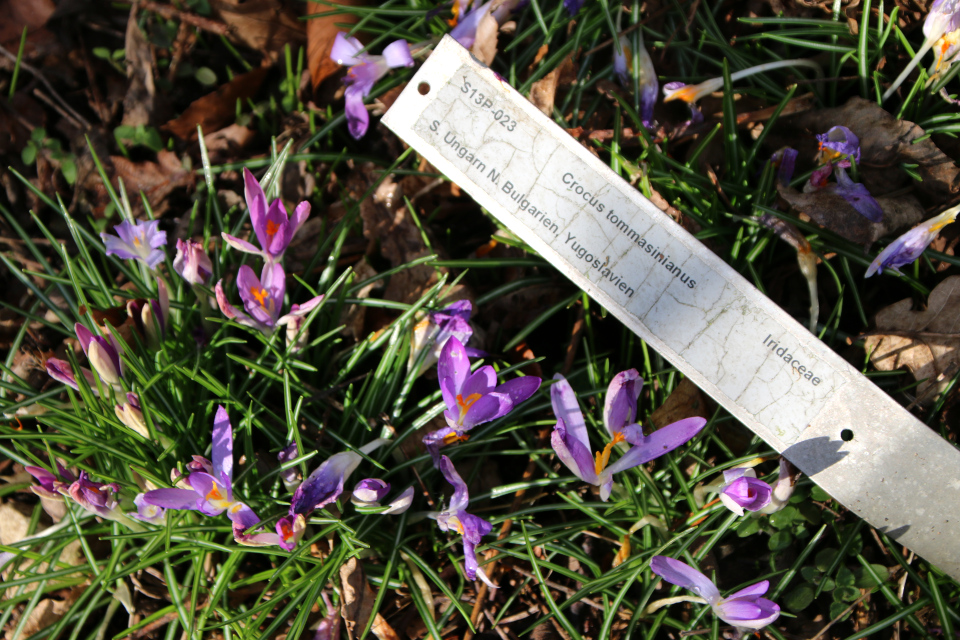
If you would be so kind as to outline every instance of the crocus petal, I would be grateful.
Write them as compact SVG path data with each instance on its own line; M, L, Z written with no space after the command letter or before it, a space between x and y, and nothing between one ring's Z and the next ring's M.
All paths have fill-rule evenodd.
M769 588L769 581L764 580L747 587L728 596L725 600L730 600L761 596L767 592Z
M490 12L492 2L488 1L467 14L459 22L448 34L467 49L471 49L476 39L476 33L480 23L485 16Z
M643 386L643 381L635 368L616 374L607 389L603 414L604 424L608 432L612 436L621 431L626 425L634 423L636 419L637 402Z
M89 346L94 337L93 333L84 325L80 323L75 323L74 331L81 346L85 354L89 354Z
M505 395L509 397L514 407L528 399L539 390L542 382L541 379L535 376L525 376L511 379L501 384L494 389L496 393Z
M779 617L780 609L778 605L764 598L759 598L752 602L737 601L724 601L715 606L714 610L717 616L729 624L740 628L751 629L759 629L773 622Z
M199 496L197 492L192 490L171 488L169 489L159 489L147 492L143 494L143 501L145 504L152 505L169 509L181 510L185 509L192 510L196 509Z
M568 12L571 17L576 15L580 10L584 4L585 0L563 0L564 7Z
M413 486L409 487L396 498L388 504L388 509L382 512L382 515L394 515L401 514L407 511L412 504L415 493L415 490Z
M342 32L338 32L330 52L330 58L338 64L346 66L352 66L360 63L361 61L357 54L363 49L362 44L355 38L350 37Z
M259 255L263 252L259 248L248 242L226 233L225 231L220 234L225 242L232 247L242 252Z
M837 183L825 187L824 191L835 193L844 198L859 213L872 222L881 222L883 218L883 211L879 204L872 196L863 184L853 182L842 168L838 167L836 171Z
M246 530L256 525L260 520L249 506L241 502L235 502L226 510L228 519L232 522Z
M456 512L464 510L469 503L469 498L467 486L458 473L450 459L445 455L440 458L439 468L446 479L454 488L454 492L451 498L447 510L451 512Z
M353 138L359 140L365 135L369 125L369 114L363 102L364 95L361 87L352 86L347 88L345 95L345 113L348 123L348 128L349 132Z
M414 62L407 41L401 39L393 42L384 48L382 54L385 62L391 68L414 66Z
M735 480L721 491L721 498L727 497L744 509L751 511L758 511L771 502L772 487L762 480L749 477L742 477Z
M618 460L609 466L604 472L611 476L616 473L645 463L673 450L689 441L702 429L706 422L704 418L694 417L675 422L654 432L638 445L634 446Z
M552 408L557 419L563 423L565 432L564 441L571 437L580 443L585 449L589 449L589 441L582 413L578 404L577 397L572 388L563 376L557 373L554 377L555 381L550 390Z
M280 199L276 199L270 205L267 212L265 226L266 238L265 251L276 260L282 255L286 248L287 244L285 241L285 229L288 224L289 217L283 204Z
M352 500L364 503L377 503L390 492L390 484L380 479L372 478L359 481L355 486L352 493Z
M184 241L178 238L176 248L176 256L173 262L174 270L191 285L206 284L208 283L213 271L212 263L202 244L191 240Z
M306 514L336 500L338 496L342 493L345 480L356 468L363 459L360 455L351 451L347 451L333 455L325 461L297 488L290 505L289 515Z
M911 263L916 260L937 236L943 227L954 222L960 210L960 206L956 206L916 226L902 235L885 248L870 264L865 277L869 277L878 272L882 273L883 269L890 269L895 271L900 267Z
M232 428L227 411L223 406L219 405L215 416L212 433L212 454L213 476L218 479L230 490L233 476L233 460L232 445L233 441Z
M136 252L126 243L119 238L111 235L105 232L101 232L100 236L105 245L107 255L114 255L122 259L139 259L140 255Z
M488 522L463 510L456 514L462 527L465 567L465 575L470 580L476 580L479 566L476 554L476 547L480 542L482 537L491 531L492 525Z
M504 416L512 410L513 404L508 396L495 392L491 392L478 399L465 411L460 416L460 425L463 430L468 430L478 425Z
M738 516L744 516L744 508L732 497L722 492L719 496L721 503L729 510Z
M114 385L118 384L120 380L120 373L117 353L111 349L104 346L100 340L95 340L90 343L88 358L92 367L107 384Z
M261 246L266 248L266 215L267 205L265 195L260 184L250 171L244 167L243 174L244 180L245 198L248 208L251 224Z
M588 448L589 444L585 444L570 435L569 431L566 427L563 420L559 420L551 435L551 445L559 458L572 473L582 480L591 484L598 484L598 479L596 474L594 457Z
M456 396L461 393L462 388L470 373L470 363L465 353L463 345L455 337L451 337L442 349L438 363L438 376L444 401L449 410L459 415L459 409Z
M157 525L161 525L165 523L165 511L163 507L150 504L144 500L145 494L141 493L134 498L134 503L137 508L137 512L128 514L135 519Z
M279 540L279 546L288 551L292 550L301 539L305 531L306 525L306 521L303 515L299 514L295 515L289 515L280 519L276 525L276 529Z
M253 547L276 546L280 545L280 536L276 533L262 532L250 534L243 533L247 529L240 525L236 524L233 526L234 540L240 545Z
M833 160L838 156L842 158L838 166L850 166L848 157L852 157L855 162L860 163L860 149L858 137L847 127L840 125L831 128L825 133L816 135L824 160Z
M439 468L440 462L440 456L439 452L440 448L446 444L448 438L458 437L462 435L460 431L447 426L433 432L428 433L422 440L433 461L434 466Z
M650 563L651 570L665 580L670 583L692 591L712 605L720 600L720 594L717 588L709 578L692 567L678 560L664 556L655 556Z
M796 160L798 156L798 151L789 147L783 147L774 153L771 157L771 161L778 170L777 176L777 180L780 184L789 185L794 173Z

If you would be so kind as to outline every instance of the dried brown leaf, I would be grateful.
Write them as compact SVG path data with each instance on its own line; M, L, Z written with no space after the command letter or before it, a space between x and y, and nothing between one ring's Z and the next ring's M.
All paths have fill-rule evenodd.
M484 64L489 66L495 57L497 52L499 25L494 17L487 13L481 20L477 28L475 41L471 49L471 53Z
M670 394L662 405L650 415L650 421L658 429L683 419L693 417L702 417L708 420L712 413L712 409L707 399L695 384L687 378L683 378Z
M210 4L214 15L231 28L231 39L255 50L268 54L276 54L287 44L291 45L295 52L297 44L302 42L306 39L305 29L292 5L288 6L280 0L211 0Z
M0 16L4 16L0 23L0 44L12 44L17 47L25 25L30 32L44 26L57 7L52 0L0 0Z
M909 298L902 300L882 309L876 316L876 331L865 338L865 347L874 366L880 371L889 371L906 367L920 384L916 392L921 401L929 401L947 384L951 375L960 365L960 276L952 276L945 279L931 292L925 310L913 311L913 300Z
M145 126L151 124L155 106L156 90L153 71L153 58L149 42L143 33L136 18L137 5L133 3L127 26L125 41L125 59L129 83L123 103L124 112L122 124L130 126Z
M543 77L534 83L531 88L529 99L541 112L552 118L553 113L556 93L561 70L559 66Z
M341 14L315 17L309 18L306 22L307 52L307 61L313 87L315 88L327 78L336 72L341 67L329 57L337 32L347 29L349 25L357 22L357 15L348 13ZM306 6L306 15L330 13L336 7L309 1ZM348 6L362 6L366 3L361 0L340 0L337 4Z
M197 139L197 126L200 125L205 135L218 131L234 119L236 111L236 101L251 98L256 94L268 71L264 66L234 77L235 78L221 86L217 90L194 101L179 117L164 124L162 128L181 139L192 141Z
M157 155L158 162L145 161L141 162L134 162L122 156L110 156L116 172L116 176L122 178L129 193L134 194L141 192L145 194L155 214L159 216L168 206L167 197L174 189L193 186L196 178L194 172L184 168L176 154L162 149ZM131 198L134 209L143 208L138 199Z
M356 558L351 558L348 562L342 565L339 572L342 584L341 615L344 621L348 636L352 640L359 637L366 627L372 613L375 599L375 594L367 582L361 565ZM371 629L379 640L397 640L398 636L386 620L378 613L375 618Z
M778 192L797 212L805 214L815 222L854 242L862 244L869 244L884 236L901 229L913 226L921 221L926 213L914 196L888 197L875 197L884 213L882 222L872 223L855 210L842 196L822 190L804 194L784 185L778 185Z

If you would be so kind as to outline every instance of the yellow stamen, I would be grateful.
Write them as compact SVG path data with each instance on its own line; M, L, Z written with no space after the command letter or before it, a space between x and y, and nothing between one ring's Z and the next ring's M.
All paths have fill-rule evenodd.
M453 17L447 21L450 27L455 27L458 23L460 10L459 1L455 0L454 1L452 9Z
M463 434L451 433L444 437L442 441L444 445L450 445L459 442L466 442L471 437L467 434Z
M464 534L464 529L462 524L457 516L452 516L448 519L448 523L452 525L456 530L456 531L462 535Z
M206 496L207 501L223 500L223 497L219 490L218 484L213 484L213 486Z
M625 436L620 432L616 432L612 441L605 446L602 452L597 452L595 458L595 472L597 475L601 474L609 462L612 449L615 445L625 441Z
M482 397L479 393L470 394L465 400L461 394L457 394L456 399L457 403L460 408L460 417L458 421L461 425L464 418L472 405Z
M134 246L138 248L142 245L141 241L139 237L135 236L134 239Z
M664 98L664 102L666 102L679 99L689 103L695 102L698 97L698 85L688 85L673 92Z

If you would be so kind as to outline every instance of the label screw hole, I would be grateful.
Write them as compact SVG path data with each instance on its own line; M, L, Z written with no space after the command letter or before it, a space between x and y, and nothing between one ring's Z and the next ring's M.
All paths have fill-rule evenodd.
M846 442L853 440L854 434L852 430L848 429L843 429L840 435L842 440Z
M420 95L426 95L430 92L430 87L429 83L425 82L421 82L418 86L418 91Z

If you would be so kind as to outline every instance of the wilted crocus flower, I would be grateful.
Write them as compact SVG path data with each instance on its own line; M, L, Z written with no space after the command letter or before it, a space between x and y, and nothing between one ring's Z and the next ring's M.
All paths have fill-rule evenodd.
M751 511L759 511L771 503L772 489L769 484L756 478L756 473L754 468L741 468L723 470L723 482L718 488L720 500L726 507L739 516L744 515L744 510Z
M860 158L859 138L847 127L839 125L830 128L825 134L817 134L818 146L818 154L816 160L822 164L833 164L834 166L847 168L852 166L851 160L859 164Z
M305 201L298 204L292 217L288 215L281 199L276 199L267 207L266 197L259 182L248 169L244 168L245 199L248 207L251 223L261 249L248 242L225 233L221 234L224 240L231 246L240 251L260 255L268 263L279 262L294 236L309 216L312 205Z
M724 85L723 76L719 76L691 86L681 82L672 82L665 85L663 89L665 103L674 100L681 100L688 103L695 103L705 96L722 89ZM759 73L779 68L804 66L812 68L817 71L818 75L822 73L820 65L809 59L792 59L765 63L735 72L730 75L731 82L735 82L743 78Z
M114 483L99 483L91 480L85 471L79 472L79 477L75 476L58 463L59 477L39 467L26 466L25 470L32 475L40 482L40 486L31 487L34 493L44 498L60 500L67 496L88 512L102 518L127 523L128 519L120 510L115 496L119 491L119 487Z
M445 478L454 488L454 492L447 507L438 513L429 515L434 518L442 531L455 531L463 536L463 542L465 561L465 575L470 580L476 580L477 576L490 587L497 588L479 566L476 555L476 546L480 544L482 537L492 531L492 524L465 511L469 502L468 487L459 475L448 457L444 455L440 457L439 467Z
M779 474L776 483L774 484L770 503L760 510L760 513L767 514L772 514L784 508L792 495L798 478L800 474L799 470L790 463L786 458L781 456L779 463Z
M960 0L935 0L932 5L922 27L925 38L923 43L909 63L882 96L881 102L885 101L898 88L917 65L922 57L936 44L945 38L944 36L960 29ZM951 45L947 43L941 43L941 60L945 52Z
M454 336L465 346L474 332L469 323L472 307L469 300L460 300L439 311L429 313L415 325L411 342L411 350L408 362L408 369L412 370L423 352L429 348L415 375L418 375L438 361L440 353L450 336ZM479 352L466 348L468 356L478 357Z
M703 428L707 420L697 417L687 418L658 429L648 436L644 436L641 425L632 423L636 417L636 405L642 385L638 372L632 369L615 375L608 388L604 410L604 423L612 439L600 453L592 454L583 416L578 404L576 395L566 380L559 374L554 376L555 382L551 389L551 402L558 421L551 437L551 444L561 461L581 480L600 487L600 498L606 502L611 492L614 474L648 462L686 443ZM612 448L623 441L633 446L614 463L609 465Z
M900 267L913 263L937 236L942 228L954 222L960 210L960 206L955 206L909 230L891 243L872 261L867 270L865 277L870 277L876 273L882 273L885 268L897 272Z
M202 244L189 239L185 241L178 238L176 246L176 254L173 264L174 270L186 281L192 285L207 285L213 272L213 268L211 260L205 251ZM248 171L245 167L244 171Z
M427 435L422 439L437 466L440 462L439 447L468 439L465 432L480 424L494 420L507 414L537 391L542 379L532 376L515 378L498 385L496 372L492 366L486 365L471 373L469 360L463 345L455 336L450 336L442 349L438 364L438 376L443 399L447 409L443 414L448 426Z
M67 487L78 479L73 474L57 461L58 475L54 474L40 467L30 466L25 466L25 470L33 476L40 484L31 486L31 491L42 498L48 498L62 501L64 493Z
M659 84L652 61L643 43L642 32L639 32L639 47L635 56L630 41L626 36L619 36L620 51L614 50L614 72L622 86L632 89L633 83L634 66L638 67L639 75L640 99L640 116L643 124L648 127L653 125L653 112L658 94Z
M339 32L330 53L330 58L339 64L351 66L342 82L347 86L345 93L345 112L350 133L356 139L360 139L366 133L369 122L369 116L363 101L372 89L374 84L392 68L414 66L408 43L404 40L398 40L385 47L382 55L373 55L366 53L361 53L363 46L358 40Z
M146 504L176 510L195 510L209 516L216 516L226 511L228 518L242 531L257 524L259 519L248 505L242 502L234 500L232 491L233 461L232 447L233 443L232 428L226 409L219 405L214 421L212 436L212 462L196 455L188 467L192 472L180 481L189 488L166 488L146 492L142 500Z
M135 222L125 221L114 227L119 237L102 232L100 236L106 247L106 255L115 255L123 259L138 259L153 270L164 260L165 254L161 248L166 244L166 232L158 230L159 221L153 220L142 222Z
M650 564L652 571L668 582L694 592L708 603L717 617L738 629L741 633L745 630L757 630L775 621L779 617L780 609L778 605L767 599L760 597L767 592L770 583L765 580L741 590L725 598L721 597L719 591L710 579L692 567L680 561L664 556L654 556Z
M373 478L361 480L355 487L351 496L351 502L356 506L367 509L376 509L381 507L380 501L389 493L391 485L380 479ZM415 491L412 485L390 502L384 510L376 512L382 515L391 515L403 513L408 510L411 505Z
M75 330L78 340L92 367L106 384L113 386L118 385L124 370L119 354L120 350L119 342L109 331L105 331L105 337L96 336L82 324L76 322Z
M824 192L834 193L842 197L859 213L872 222L881 222L883 218L883 211L879 204L873 197L862 183L856 183L849 177L844 168L837 166L835 174L837 182L830 184L823 188Z
M291 492L295 491L300 483L300 474L297 467L293 466L281 471L280 476L286 489ZM299 455L298 447L296 442L291 442L288 446L281 450L277 455L277 459L282 465L297 458Z
M770 161L773 166L777 169L777 181L784 185L789 185L794 173L796 161L799 152L789 147L783 147L772 154Z
M819 147L817 161L823 163L822 167L814 171L803 190L808 193L819 190L840 195L859 213L872 222L881 222L884 211L862 183L854 183L845 170L860 159L859 139L851 130L843 126L834 126L825 133L817 136ZM835 171L836 183L827 184L827 178Z
M279 545L286 550L293 549L304 533L306 523L305 519L311 512L335 501L343 491L345 481L359 465L363 458L360 454L367 455L389 441L378 438L360 448L359 452L347 451L335 454L326 460L304 480L296 490L291 501L288 516L281 518L276 527L279 538Z
M324 295L316 296L302 305L292 305L290 313L280 318L280 314L285 294L285 272L279 264L267 262L264 267L259 280L250 266L242 265L239 270L237 280L238 289L245 308L249 315L240 311L228 303L220 280L214 288L220 309L228 318L236 320L239 324L256 329L268 336L279 326L295 323L298 332L300 327L299 321L317 306L323 299Z

